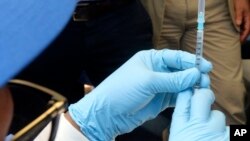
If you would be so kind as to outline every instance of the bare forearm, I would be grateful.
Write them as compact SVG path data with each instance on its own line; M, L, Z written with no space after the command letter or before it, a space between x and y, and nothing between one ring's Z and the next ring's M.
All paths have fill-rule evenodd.
M7 133L12 119L13 111L13 103L11 95L9 90L7 89L9 88L0 88L0 141L4 140L5 137Z

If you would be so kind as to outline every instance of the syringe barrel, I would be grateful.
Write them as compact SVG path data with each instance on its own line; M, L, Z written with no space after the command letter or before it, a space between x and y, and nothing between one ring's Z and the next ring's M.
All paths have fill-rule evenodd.
M198 30L197 33L196 49L196 60L195 65L199 70L200 68L201 60L203 56L203 43L204 37L203 30Z
M199 0L198 3L198 13L203 12L201 13L205 13L205 0Z
M199 0L198 7L198 13L197 22L198 24L197 29L199 30L203 30L204 29L205 17L205 0Z
M198 7L198 11L197 24L198 22L197 27L197 33L196 50L196 60L195 65L200 71L201 60L202 62L203 50L203 44L204 32L203 34L205 19L205 0L199 0ZM199 79L196 84L195 83L194 89L196 89L200 88L201 79Z

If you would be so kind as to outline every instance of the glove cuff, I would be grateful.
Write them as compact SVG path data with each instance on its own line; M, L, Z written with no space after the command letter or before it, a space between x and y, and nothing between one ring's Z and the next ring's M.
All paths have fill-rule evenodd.
M112 125L110 116L106 102L99 100L101 99L96 100L96 96L93 96L94 93L91 93L87 95L82 99L76 103L69 106L69 113L71 117L76 123L80 128L83 134L86 135L89 140L102 141L109 141L114 140L114 128Z

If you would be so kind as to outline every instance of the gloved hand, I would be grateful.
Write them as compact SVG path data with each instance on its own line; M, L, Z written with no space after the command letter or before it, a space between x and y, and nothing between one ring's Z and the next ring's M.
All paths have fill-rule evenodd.
M144 122L157 116L157 114L169 106L173 106L175 103L177 93L193 86L202 74L194 67L195 60L195 56L187 52L167 50L149 50L147 51L141 51L135 55L117 70L86 96L75 104L69 106L69 111L70 115L75 122L80 126L82 132L92 141L109 141L114 139L118 135L129 132ZM202 60L201 73L208 73L212 68L211 63L205 60ZM207 75L202 75L203 85L208 85L209 79Z
M180 93L177 98L176 107L173 114L171 126L170 131L170 136L169 140L172 141L184 141L182 140L189 141L229 141L229 127L226 126L225 115L221 112L215 110L211 111L211 104L214 102L215 98L212 91L208 89L194 89L194 94L192 97L192 92L189 90Z

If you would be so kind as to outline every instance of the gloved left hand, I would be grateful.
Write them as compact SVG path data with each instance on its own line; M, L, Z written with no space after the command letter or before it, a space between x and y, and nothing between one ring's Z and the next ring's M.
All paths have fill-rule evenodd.
M89 140L94 141L109 141L114 139L118 135L129 132L147 120L154 118L163 110L169 106L174 106L177 94L175 94L193 86L202 75L202 84L207 86L209 83L209 76L203 75L195 68L195 56L187 52L170 50L164 49L166 50L151 50L139 52L106 79L96 88L90 93L82 99L69 107L69 111L70 115L80 128L84 135L86 135ZM201 73L208 73L212 68L211 63L203 59L201 67Z
M230 127L226 126L225 116L222 112L215 110L211 110L211 106L215 99L213 92L209 89L195 89L193 95L191 90L187 90L180 93L177 98L176 107L173 114L171 126L170 131L170 141L183 141L181 140L190 141L229 141L229 128Z

